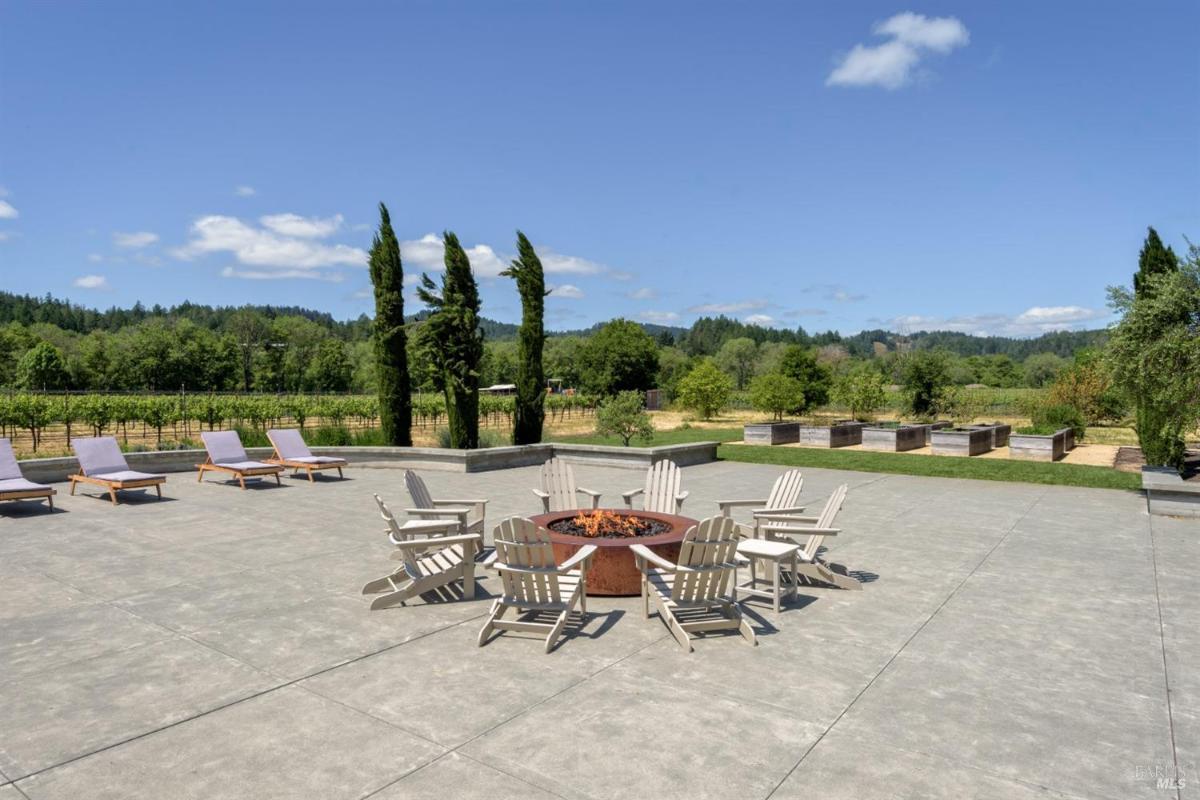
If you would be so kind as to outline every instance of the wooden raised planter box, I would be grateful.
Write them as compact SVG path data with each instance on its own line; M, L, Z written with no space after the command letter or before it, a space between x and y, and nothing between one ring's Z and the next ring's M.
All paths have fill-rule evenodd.
M831 448L843 447L862 443L865 423L845 421L828 426L799 426L799 443L803 445Z
M926 425L903 425L896 427L866 427L862 432L862 449L890 452L903 452L920 448L925 446L930 426Z
M756 423L744 425L743 441L748 444L760 444L773 445L795 443L799 441L800 431L800 424L796 422L775 422L771 423Z
M947 428L933 431L931 437L932 453L936 455L969 456L974 456L991 450L994 433L993 428Z
M991 424L979 424L964 426L973 429L986 429L992 432L992 441L991 445L992 449L1002 447L1008 444L1012 429L1011 425L1000 423L995 423Z
M1200 482L1195 479L1184 480L1174 468L1142 466L1142 484L1146 493L1148 512L1152 515L1170 516L1200 519Z
M1065 428L1048 435L1022 434L1018 433L1012 434L1009 440L1010 457L1022 460L1049 461L1056 461L1064 457L1067 451L1066 443L1068 435L1072 435L1071 428Z

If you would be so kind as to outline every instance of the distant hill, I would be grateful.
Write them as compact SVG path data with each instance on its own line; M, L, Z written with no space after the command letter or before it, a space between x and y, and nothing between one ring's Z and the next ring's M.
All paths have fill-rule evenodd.
M1005 354L1019 361L1034 353L1048 352L1067 358L1082 349L1102 345L1108 333L1104 330L1054 332L1031 338L974 335L947 331L921 331L904 335L880 329L864 331L846 337L834 331L810 334L802 328L790 329L766 328L721 316L700 318L689 328L642 323L642 327L659 341L676 344L692 355L713 354L730 338L746 337L758 342L780 342L819 346L835 344L845 347L852 355L870 356L878 342L891 351L908 348L941 348L962 356ZM326 312L299 307L262 305L234 307L201 305L188 302L168 307L157 305L147 307L139 303L127 309L113 307L102 312L49 296L36 297L0 291L0 323L50 324L72 332L87 333L93 330L113 331L154 318L184 319L213 330L223 330L232 315L249 309L270 319L291 315L303 317L324 326L345 340L356 341L369 337L371 319L364 314L353 320L339 321ZM480 325L488 341L514 340L519 326L483 318ZM586 329L547 332L552 336L589 336L604 323L598 323ZM429 312L423 311L410 317L413 321L424 319Z

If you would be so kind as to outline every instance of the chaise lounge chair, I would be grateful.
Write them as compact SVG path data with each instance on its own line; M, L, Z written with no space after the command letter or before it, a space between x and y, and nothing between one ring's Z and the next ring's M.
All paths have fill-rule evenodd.
M107 490L113 505L117 504L117 491L153 486L161 500L161 486L166 480L166 475L145 473L131 470L114 437L75 438L70 442L80 465L80 473L69 476L71 483L70 495L74 495L77 484L81 482L100 486Z
M327 456L316 456L312 454L298 430L292 429L273 429L266 432L274 448L274 452L267 462L295 470L294 475L301 470L306 471L309 482L314 482L314 472L326 469L337 469L340 478L344 477L342 469L349 464L345 459Z
M0 501L12 501L44 498L49 502L49 510L53 511L53 497L57 492L52 487L31 482L25 479L21 471L9 438L0 438Z
M245 478L269 475L273 475L279 485L284 466L250 460L240 441L237 431L211 431L200 433L208 455L205 463L197 465L199 483L206 471L218 471L233 475L238 481L242 489L246 488Z

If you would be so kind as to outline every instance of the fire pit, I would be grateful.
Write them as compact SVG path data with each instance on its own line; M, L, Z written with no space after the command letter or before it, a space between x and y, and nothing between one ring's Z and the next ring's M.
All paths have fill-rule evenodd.
M587 574L588 596L636 595L640 593L640 577L630 545L640 544L673 561L678 557L680 543L686 530L697 523L695 519L662 513L621 509L606 509L596 512L581 510L554 512L531 517L535 523L548 530L557 560L561 563L586 544L595 545L597 549Z

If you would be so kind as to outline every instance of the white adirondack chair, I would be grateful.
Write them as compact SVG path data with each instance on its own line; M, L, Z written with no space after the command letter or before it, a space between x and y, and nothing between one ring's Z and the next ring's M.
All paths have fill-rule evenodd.
M798 514L804 511L806 507L797 505L803 486L803 477L800 470L794 469L785 472L776 479L768 498L764 499L727 500L717 502L722 516L730 517L733 509L740 507L752 507L754 524L750 526L739 523L739 529L744 535L758 537L758 517L763 514Z
M407 515L425 520L457 519L461 533L477 533L482 535L484 531L484 521L487 499L450 499L434 500L424 482L413 470L405 470L405 483L413 503L414 507L405 509Z
M398 523L382 499L374 495L382 516L388 524L388 539L396 549L391 558L402 561L402 566L388 575L365 584L362 590L363 595L380 594L369 607L373 610L400 605L421 594L459 581L463 581L463 599L472 599L475 594L474 572L476 555L482 549L482 536L478 533L449 535L460 528L457 520L406 521L403 525Z
M545 652L550 653L577 604L586 616L586 571L596 546L584 545L571 557L561 564L556 563L548 532L526 518L512 517L504 520L493 531L495 551L484 564L496 570L501 578L503 593L493 603L487 620L479 634L478 645L483 646L495 630L504 630L546 633ZM511 609L516 610L517 619L501 619Z
M793 583L800 577L829 584L842 589L859 590L863 587L859 581L841 571L834 570L830 564L818 555L825 538L839 534L841 530L832 526L843 503L849 487L843 484L833 492L818 517L791 514L762 514L758 518L759 531L769 539L794 542L800 546L796 574L791 576Z
M688 652L692 652L691 633L721 630L737 630L752 646L757 644L755 633L729 596L738 564L737 547L739 537L734 520L718 515L702 521L684 534L677 563L664 558L643 545L630 546L642 575L642 593L644 616L650 617L650 599L654 600L660 616L680 645Z
M572 468L570 464L558 458L551 458L542 465L540 473L540 487L531 491L542 500L544 514L554 511L565 511L580 508L577 495L581 493L590 496L591 509L597 509L602 495L598 492L577 486Z
M633 509L633 498L639 495L644 495L643 510L671 514L679 514L688 495L688 491L681 491L681 470L672 460L663 460L656 463L648 470L644 487L622 493L627 509Z

